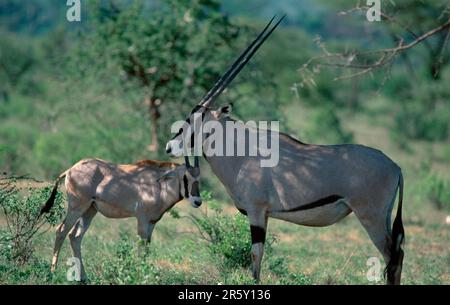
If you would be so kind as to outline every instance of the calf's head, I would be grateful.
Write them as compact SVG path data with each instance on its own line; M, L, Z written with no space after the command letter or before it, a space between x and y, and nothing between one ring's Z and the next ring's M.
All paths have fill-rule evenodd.
M195 163L192 167L189 162L189 158L185 157L185 164L179 166L174 169L167 172L160 177L159 180L174 179L178 182L178 189L180 197L186 199L190 202L193 207L197 208L201 206L202 200L200 194L200 170L198 157L195 157Z

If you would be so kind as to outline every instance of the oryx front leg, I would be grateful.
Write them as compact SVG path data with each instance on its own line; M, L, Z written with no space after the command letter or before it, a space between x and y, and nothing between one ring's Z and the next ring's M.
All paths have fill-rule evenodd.
M138 219L137 226L138 234L142 240L143 241L144 253L146 253L148 245L151 241L152 234L155 224L150 222L146 219ZM141 252L141 248L143 247L139 247L139 252Z
M267 224L268 220L266 215L262 213L254 214L253 215L249 213L248 216L250 224L251 237L252 241L252 248L251 252L252 260L253 278L258 282L260 278L260 273L262 260L264 252L264 245L266 237Z

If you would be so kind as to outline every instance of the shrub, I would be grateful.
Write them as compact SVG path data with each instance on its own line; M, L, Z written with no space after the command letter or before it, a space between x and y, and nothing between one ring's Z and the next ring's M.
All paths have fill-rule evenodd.
M289 273L288 270L288 268L285 262L285 259L280 257L276 257L278 258L271 258L268 263L269 269L274 275L279 276L283 276Z
M53 280L53 276L50 270L50 264L48 260L34 257L28 261L27 264L21 265L20 268L13 262L1 259L0 260L0 283L17 284L33 284L38 283L40 284L45 283L49 283Z
M6 223L6 227L0 230L0 255L17 263L24 263L28 261L33 252L33 241L46 230L42 230L47 226L54 226L61 220L64 210L62 202L63 197L61 193L57 194L54 206L49 214L40 215L40 210L42 206L49 197L51 190L51 186L43 187L32 186L31 179L22 177L7 178L0 178L0 206L5 217Z
M349 143L353 142L353 134L345 129L342 125L341 121L337 115L335 106L325 105L325 103L322 107L318 107L314 110L310 119L311 124L304 129L305 140L309 142L316 143L332 144L341 143Z
M138 254L132 241L132 240L125 232L121 231L119 240L114 247L114 258L103 262L101 270L103 271L103 280L111 284L124 284L141 283L146 279L141 277L142 273L148 274L148 266L145 261L138 258Z
M204 213L200 217L192 215L190 218L197 227L203 239L207 241L208 247L213 254L221 258L223 268L237 268L241 267L246 268L250 266L252 262L251 255L251 237L249 225L247 218L240 214L230 215L223 214L216 201L212 199L211 193L207 192L202 192L202 196L203 200L208 202L208 207L212 209L212 214ZM270 255L273 249L273 245L276 240L275 237L269 235L266 240L265 247L266 255Z
M429 174L424 180L425 191L428 199L435 205L438 210L445 210L450 213L450 181L442 178L434 174Z
M112 248L113 256L102 261L101 267L97 269L97 278L93 277L94 273L88 277L96 284L189 284L199 284L198 280L194 275L174 266L160 264L158 260L164 258L153 245L148 245L149 248L141 248L144 246L140 242L136 243L134 238L124 231L120 231L120 239Z
M424 85L415 87L410 97L401 101L400 106L395 117L395 126L394 130L402 136L412 139L417 139L431 141L444 141L448 139L450 127L449 123L450 119L449 101L450 95L447 83L450 76L445 80L424 83Z

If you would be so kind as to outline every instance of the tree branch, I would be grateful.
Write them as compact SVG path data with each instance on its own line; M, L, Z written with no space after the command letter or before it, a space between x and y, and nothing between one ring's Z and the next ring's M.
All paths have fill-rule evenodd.
M396 47L376 50L372 51L354 52L348 54L344 52L338 53L332 53L327 50L319 38L318 42L319 46L325 54L310 58L299 70L300 73L308 69L311 64L315 63L318 68L322 66L330 66L344 68L360 69L361 71L348 75L335 78L335 80L341 80L361 76L381 67L392 64L395 58L398 54L414 47L429 38L446 29L450 29L450 19L448 21L420 36L413 35L417 37L409 43L405 44L403 39L401 39ZM374 55L379 55L377 59L368 63L353 64L354 60ZM448 34L442 46L441 53L442 55L448 40ZM328 62L332 59L339 59L346 62ZM305 80L300 83L301 87Z

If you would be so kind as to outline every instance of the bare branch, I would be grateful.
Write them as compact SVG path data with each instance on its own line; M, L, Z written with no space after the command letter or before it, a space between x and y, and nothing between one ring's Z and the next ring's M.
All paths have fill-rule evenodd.
M450 34L450 26L447 31L447 33L441 47L440 53L438 59L436 63L436 67L437 66L433 76L436 77L439 73L441 67L444 62L444 54L449 40Z
M358 77L371 72L376 69L391 65L398 54L414 47L434 35L444 30L448 29L449 31L445 40L442 46L441 55L442 55L448 42L448 38L450 30L450 19L447 22L431 30L420 36L418 36L411 31L409 32L416 37L411 43L404 44L404 39L400 39L399 44L395 47L382 49L371 51L365 51L361 52L355 51L349 53L345 52L337 53L333 53L328 51L320 39L315 39L316 42L324 53L325 54L310 58L299 70L300 73L308 71L306 74L314 73L309 70L309 66L315 62L316 67L327 66L337 67L341 68L360 69L361 71L335 78L337 80L349 79L354 77ZM356 60L367 60L367 57L376 56L376 59L365 63L352 63ZM309 81L310 83L310 78L305 78L300 84L300 86Z

